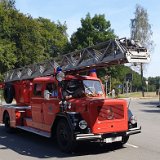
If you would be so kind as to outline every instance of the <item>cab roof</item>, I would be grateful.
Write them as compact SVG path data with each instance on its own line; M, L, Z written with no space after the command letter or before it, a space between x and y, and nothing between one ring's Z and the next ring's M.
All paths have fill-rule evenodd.
M85 76L77 75L73 76L75 75L66 75L65 80L71 80L75 79L80 80L99 80L99 78L90 76ZM56 79L54 75L54 77L52 76L48 76L44 77L40 77L34 78L33 82L42 82L55 81Z

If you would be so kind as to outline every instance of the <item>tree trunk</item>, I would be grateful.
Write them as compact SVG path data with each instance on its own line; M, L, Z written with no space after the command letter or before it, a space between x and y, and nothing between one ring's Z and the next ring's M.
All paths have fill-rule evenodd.
M143 73L143 64L141 62L140 66L141 74L141 82L142 86L141 89L142 93L142 97L144 97L144 86Z

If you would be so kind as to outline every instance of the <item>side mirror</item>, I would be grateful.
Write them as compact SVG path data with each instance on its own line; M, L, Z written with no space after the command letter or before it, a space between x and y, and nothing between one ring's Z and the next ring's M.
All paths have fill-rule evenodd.
M44 93L44 99L46 100L50 100L50 92L47 90L45 90Z

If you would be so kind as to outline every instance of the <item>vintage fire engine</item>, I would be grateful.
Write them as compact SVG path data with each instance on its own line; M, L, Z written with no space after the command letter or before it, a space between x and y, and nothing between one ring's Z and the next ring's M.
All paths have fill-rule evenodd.
M16 128L35 133L47 137L55 136L59 146L62 151L72 151L75 147L78 141L96 141L100 143L115 143L124 144L127 142L130 135L136 134L141 132L141 128L137 126L136 120L129 109L125 100L107 98L101 80L96 76L95 69L108 66L129 63L146 63L150 61L150 56L146 49L137 42L125 38L121 39L116 39L101 43L94 46L90 47L64 55L56 60L51 60L12 70L6 73L3 87L4 91L4 98L6 103L0 106L0 122L4 124L6 130L11 131ZM89 74L85 76L80 73L88 70Z

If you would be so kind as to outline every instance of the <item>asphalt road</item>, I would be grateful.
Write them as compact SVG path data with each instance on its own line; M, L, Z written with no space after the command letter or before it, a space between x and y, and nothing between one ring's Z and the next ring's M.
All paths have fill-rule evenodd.
M3 126L0 126L0 160L28 160L43 159L47 160L58 159L68 159L73 160L71 159L82 160L80 159L86 160L90 159L95 160L159 160L160 158L160 108L157 108L158 103L158 99L132 99L130 105L130 107L135 115L138 117L138 120L142 127L142 133L140 134L131 136L128 143L122 148L115 145L106 145L102 147L100 145L93 143L86 143L80 144L78 149L76 153L68 154L61 153L58 148L56 143L49 139L26 132L22 131L19 131L13 134L6 133Z

